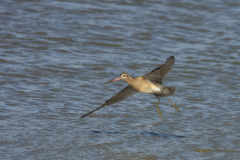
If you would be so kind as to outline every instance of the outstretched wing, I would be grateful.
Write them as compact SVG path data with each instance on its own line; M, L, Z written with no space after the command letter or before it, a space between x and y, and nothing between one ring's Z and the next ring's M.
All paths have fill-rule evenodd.
M89 115L103 107L106 106L122 101L128 97L132 96L134 94L138 92L135 89L129 85L128 86L121 90L120 92L113 96L108 100L101 106L94 110L80 117L81 118L83 118Z
M144 76L147 80L152 81L150 82L162 83L162 79L168 74L175 62L175 60L174 56L170 56L172 57L167 58L166 63L161 66L155 69L148 73Z

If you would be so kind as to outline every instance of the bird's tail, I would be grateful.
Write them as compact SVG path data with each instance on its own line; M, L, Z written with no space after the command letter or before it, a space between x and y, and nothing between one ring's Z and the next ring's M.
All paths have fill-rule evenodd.
M173 95L174 94L176 89L175 88L174 86L163 86L163 93L167 96Z

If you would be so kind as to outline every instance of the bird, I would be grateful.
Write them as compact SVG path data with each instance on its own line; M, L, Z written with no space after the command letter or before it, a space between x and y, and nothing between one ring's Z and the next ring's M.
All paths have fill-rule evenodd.
M159 108L160 98L162 97L166 97L171 104L176 110L180 112L179 108L171 102L171 100L167 97L174 94L175 92L175 87L173 86L164 86L162 82L162 79L168 74L175 63L175 58L176 57L172 56L167 58L165 64L164 64L149 72L146 75L133 78L127 73L125 72L121 73L120 76L114 79L104 83L104 84L121 80L127 82L129 86L127 86L119 92L106 101L105 102L104 104L92 111L80 117L80 119L90 115L91 114L103 107L106 106L122 101L127 98L139 92L143 93L152 94L158 99L156 110L159 115L159 119L163 118L162 117L162 113Z

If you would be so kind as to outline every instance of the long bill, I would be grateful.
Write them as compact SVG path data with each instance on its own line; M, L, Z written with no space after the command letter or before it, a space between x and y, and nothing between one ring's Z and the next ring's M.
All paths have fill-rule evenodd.
M104 83L105 84L109 83L120 80L119 76L118 78L114 79Z

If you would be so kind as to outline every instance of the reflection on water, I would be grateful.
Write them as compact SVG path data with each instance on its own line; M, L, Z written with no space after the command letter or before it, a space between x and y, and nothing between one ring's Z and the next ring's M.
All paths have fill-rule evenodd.
M216 152L237 152L234 150L221 150L207 149L197 149L194 151L199 152L211 152L209 151Z
M92 133L98 133L113 134L137 134L149 136L153 136L167 138L184 138L184 136L170 135L166 135L158 133L152 132L120 132L114 131L116 132L105 131L101 131L93 130L91 131L87 131L85 132Z
M240 88L239 84L240 30L240 1L189 1L158 1L152 0L138 1L134 0L116 1L99 1L95 0L69 1L58 1L2 0L0 7L0 81L0 151L1 159L239 159L240 155L239 150L239 104ZM170 73L163 81L165 86L176 86L176 93L171 96L171 100L182 112L177 112L171 105L165 97L161 99L160 109L164 116L159 122L156 106L157 102L154 96L138 93L125 101L109 106L104 107L92 116L79 120L79 116L98 107L128 84L121 82L107 85L103 83L117 76L122 72L126 72L133 76L143 75L165 62L166 57L175 56L176 62Z

